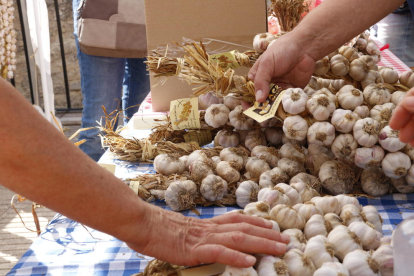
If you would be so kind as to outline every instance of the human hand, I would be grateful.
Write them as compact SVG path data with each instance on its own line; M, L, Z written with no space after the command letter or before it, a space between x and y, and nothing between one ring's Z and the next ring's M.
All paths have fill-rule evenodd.
M400 130L399 137L400 141L404 143L408 143L412 146L414 146L414 88L411 88L406 94L403 99L393 112L393 115L389 123L390 127L395 130Z
M256 260L253 256L244 253L260 253L272 255L280 255L285 253L286 247L285 243L289 243L289 236L280 233L271 229L271 223L263 219L235 213L228 214L209 219L197 219L186 217L178 213L169 212L154 206L144 222L140 223L143 233L137 233L146 243L128 243L129 247L140 253L171 263L179 265L193 266L205 263L219 263L241 267L253 266Z

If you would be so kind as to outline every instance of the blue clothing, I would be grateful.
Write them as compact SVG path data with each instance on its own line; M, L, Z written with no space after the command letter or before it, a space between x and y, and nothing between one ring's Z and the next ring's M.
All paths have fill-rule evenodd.
M77 36L77 24L78 8L80 0L73 0L73 5L74 25L77 49L81 78L81 88L83 96L83 105L82 128L96 127L98 122L104 115L102 107L104 105L108 113L113 111L118 108L127 109L124 113L124 125L140 107L126 108L141 104L149 92L150 88L149 77L146 71L145 59L108 58L88 55L80 51ZM92 129L81 133L79 139L87 141L79 147L84 152L97 162L104 152L101 143L98 129Z

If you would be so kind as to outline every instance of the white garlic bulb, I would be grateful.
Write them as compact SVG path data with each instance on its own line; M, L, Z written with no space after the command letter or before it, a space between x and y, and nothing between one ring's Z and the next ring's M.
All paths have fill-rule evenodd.
M357 147L358 149L358 144L357 142L351 134L342 134L338 136L337 136L332 144L331 149L337 159L342 160L353 160L356 153Z
M377 210L374 206L370 205L369 205L362 207L362 212L363 216L366 220L368 222L374 225L376 231L382 233L382 219Z
M353 79L357 81L361 81L365 79L370 70L369 66L368 65L365 61L366 60L358 58L356 59L355 59L351 62L349 70L349 74Z
M212 164L212 162L210 158L201 150L197 150L193 152L192 152L189 156L187 160L187 164L186 165L190 166L193 162L197 161L201 161L207 164Z
M305 139L307 135L308 128L308 124L305 119L304 120L301 116L295 115L296 116L291 116L285 119L283 125L283 131L288 139L292 139L301 141Z
M214 139L214 142L215 146L221 146L227 148L231 147L235 147L240 144L240 134L237 132L230 130L224 129L219 131L216 135Z
M306 202L311 200L310 199L316 196L318 196L320 195L316 190L309 187L303 182L295 182L297 183L292 183L290 184L293 188L297 190L300 196L301 196L302 202Z
M367 169L362 172L361 177L361 184L363 191L369 195L374 196L382 196L386 194L390 191L391 184L390 180L383 172L380 168L376 167L372 167Z
M216 165L216 169L217 175L218 175L228 183L230 184L232 183L236 183L240 178L240 174L239 170L231 166L231 163L226 161L221 161Z
M276 167L278 162L280 159L279 151L276 148L272 147L263 146L259 145L254 148L251 152L251 156L254 157L264 158L268 165L272 168Z
M281 258L268 255L263 257L262 257L257 268L257 272L259 276L289 276L288 271L288 267L286 263Z
M372 255L373 259L377 262L380 267L379 269L380 269L381 276L394 276L394 260L393 247L389 244L382 244Z
M283 183L288 182L289 178L290 177L279 168L277 167L276 167L271 170L269 170L265 172L260 175L259 184L261 188L272 188L279 183Z
M357 148L355 156L354 161L357 166L361 168L366 169L375 166L380 166L381 162L385 156L385 152L381 146L376 145L370 148Z
M215 175L210 174L212 175L209 175L203 179L200 187L200 191L203 197L207 200L212 202L221 200L227 193L227 182L220 177Z
M398 106L406 94L406 92L399 91L395 91L397 92L392 93L391 98L391 103L392 103L397 106L397 104Z
M306 110L306 104L308 100L308 96L302 89L298 88L290 88L286 90L282 98L282 101L283 109L287 112L294 115L298 114Z
M402 150L403 153L407 154L410 158L412 160L414 160L414 148L409 144L407 144Z
M214 93L213 92L209 92L209 93L202 95L201 94L198 98L199 106L200 110L204 110L206 109L213 104L222 104L224 99L216 97Z
M194 161L189 167L190 174L193 181L197 182L201 182L203 179L209 175L214 175L214 173L211 166L201 161Z
M278 224L281 230L283 231L287 229L298 228L296 229L302 230L304 227L306 222L305 220L297 211L290 207L284 204L279 204L272 208L270 212L270 216L272 220L275 220Z
M329 243L327 238L323 235L319 235L309 239L307 243L305 251L304 250L305 255L309 256L317 269L321 267L323 263L328 262L338 262L338 259L334 256L335 252L332 244Z
M365 51L367 44L368 43L366 39L362 38L358 38L354 46L357 50L361 51Z
M341 107L348 110L354 110L354 109L362 104L364 100L363 94L362 92L351 85L344 85L339 91L336 95L338 101Z
M348 228L356 234L359 238L361 242L362 246L364 250L373 250L377 249L380 245L380 240L382 237L382 233L379 232L375 230L375 228L372 224L368 223L355 221L348 226Z
M231 266L226 266L225 270L224 271L221 275L222 276L248 276L246 275L253 276L258 276L257 272L256 271L253 267L243 268Z
M408 171L408 172L405 178L407 182L410 186L414 186L414 165L412 165Z
M352 132L354 126L356 121L358 120L358 118L352 111L348 110L340 109L338 109L333 112L331 120L332 125L335 127L336 131L338 131L342 133L348 133Z
M277 127L270 127L265 129L265 135L267 142L274 146L278 145L282 143L283 130L281 128Z
M311 199L311 203L312 202L323 211L323 214L332 213L339 215L341 211L341 206L336 197L326 195L328 196L320 197L314 197Z
M289 183L291 184L289 185L293 185L296 183L301 182L305 184L309 187L316 190L316 191L320 191L322 186L320 180L316 177L312 175L305 173L301 172L303 173L299 173L293 177L292 178Z
M370 147L374 146L377 142L378 141L379 127L380 127L379 123L375 120L371 118L364 118L366 119L361 119L356 122L353 129L354 135L354 137L360 145L366 147Z
M370 70L370 71L367 76L361 83L362 88L364 89L370 85L381 84L383 83L383 80L378 71Z
M391 96L390 91L382 84L372 84L365 87L365 88L363 92L365 101L370 105L372 106L379 105L390 102Z
M318 83L316 78L312 76L308 84L304 89L304 92L309 96L307 97L311 97L315 92L321 88Z
M288 244L287 245L286 249L287 253L289 250L295 249L298 249L303 252L305 251L307 241L306 238L301 230L297 229L288 229L283 231L283 234L286 234L290 236L290 240Z
M347 269L341 263L337 262L324 262L321 267L315 271L314 276L350 276L350 275Z
M165 200L168 206L174 211L181 211L193 208L195 207L194 199L196 198L197 194L197 187L194 182L189 180L183 181L175 181L170 184L167 189L165 193Z
M356 250L351 252L345 257L343 261L343 265L347 268L351 276L355 275L376 276L381 276L379 269L379 264L372 258L371 254L365 251L361 250Z
M393 68L380 66L378 70L385 83L393 84L398 82L399 78L399 76L398 74Z
M182 174L185 170L185 164L183 161L176 157L167 155L168 154L161 154L157 156L156 156L154 160L154 170L159 173L168 176L172 174Z
M267 49L271 42L278 38L274 35L269 33L263 33L255 36L253 42L253 47L256 52L261 53L265 51Z
M220 153L220 158L222 161L226 161L233 165L233 167L238 168L243 168L248 159L248 155L246 151L240 148L224 148Z
M402 149L406 146L406 143L401 142L399 138L399 131L391 129L389 126L385 126L380 132L379 137L379 142L382 147L386 150L390 152L394 152L398 151Z
M321 235L326 237L331 230L332 232L332 226L329 221L325 220L323 216L320 214L314 214L306 223L305 225L304 232L305 235L308 240L316 236Z
M323 211L312 202L308 201L309 202L301 203L297 204L292 207L294 209L307 221L314 215L317 214L324 215Z
M369 55L363 55L359 58L363 60L367 63L368 67L369 65L370 70L376 71L376 72L378 71L378 67L374 59Z
M332 72L334 74L338 76L344 76L348 74L350 65L348 60L343 56L339 54L337 54L330 59L330 69Z
M308 111L311 113L316 120L321 121L327 120L329 117L335 110L336 109L335 102L329 99L329 97L325 95L315 93L307 102L306 106Z
M266 161L258 157L249 157L245 167L247 172L251 174L249 175L253 178L259 179L260 175L264 172L270 170L270 166L268 165Z
M392 103L388 103L381 105L377 105L373 107L370 111L370 117L375 120L376 120L381 123L388 124L388 123L391 118L393 111L394 110L396 106Z
M189 156L187 155L183 155L185 156L182 156L178 159L180 160L184 163L185 171L188 171L189 167L188 162Z
M305 254L301 251L297 249L292 249L285 254L283 259L286 263L288 267L290 276L312 276L314 272L316 269L311 259Z
M343 86L344 88L344 86L349 84L348 82L342 79L335 79L330 81L331 92L334 93L331 89L333 89L335 92L336 94Z
M280 189L283 190L284 194L289 198L290 202L291 205L293 206L299 203L302 203L302 200L297 190L292 187L291 186L284 183L278 183L275 187L276 189L277 187L280 192Z
M316 61L315 64L314 74L320 76L326 75L328 72L330 68L330 61L328 56L326 56L320 60Z
M239 207L243 208L248 204L251 202L255 202L257 201L257 197L259 190L259 186L253 181L245 181L241 183L240 183L236 191L236 200Z
M359 203L358 199L354 197L349 196L341 194L335 196L338 201L340 205L341 211L343 207L344 206L348 204L352 204L356 206L360 211L362 207Z
M388 153L384 158L381 163L382 168L385 174L386 175L391 178L397 179L402 177L406 175L408 171L408 170L411 166L411 161L409 157L405 154L401 152L396 152L392 153Z
M306 149L297 145L289 143L286 143L281 147L279 152L281 158L285 158L297 161L298 162L301 164L303 164L305 160L306 156Z
M363 222L363 218L361 215L360 208L356 206L353 204L346 204L348 205L344 205L341 210L340 217L342 220L344 225L348 226L353 222L358 221Z
M307 136L308 144L317 144L325 146L330 146L335 138L335 127L331 124L327 122L317 122L315 123L309 127Z
M349 62L351 62L357 59L358 59L359 56L357 51L353 48L349 46L343 46L338 49L338 53L345 57Z
M412 71L413 70L409 70L402 73L399 77L399 79L400 83L409 88L410 88L414 87L414 75Z
M234 109L229 114L229 121L232 126L234 126L235 129L240 130L251 130L254 124L254 120L243 113L244 111L241 105L234 107Z
M260 200L256 202L252 202L248 204L244 207L244 214L252 216L266 217L269 215L270 207L268 203L263 201L260 201Z
M265 146L266 144L266 139L264 133L259 129L255 130L253 130L249 131L246 137L245 141L245 145L251 152L253 149L253 148L259 145L261 145Z
M325 214L324 217L325 221L329 223L333 229L338 226L343 224L342 218L337 215L333 213L327 213L329 214Z
M224 97L223 104L230 110L234 110L237 106L241 105L241 100L237 99L234 94L228 94L228 95Z
M348 227L341 225L336 227L329 233L327 238L329 243L333 244L335 255L340 261L344 260L345 256L351 252L358 249L362 249L361 241L357 235L348 229Z
M359 106L354 109L354 114L358 116L361 119L363 119L369 116L370 115L369 110L369 108L368 107L364 105L365 106Z
M207 108L205 115L205 120L208 125L212 127L217 128L226 124L229 118L229 114L230 112L228 108L223 104L212 104L211 106Z
M278 167L291 178L292 177L299 173L304 172L306 171L303 165L298 162L297 161L285 158L281 158L278 163Z
M328 90L331 85L331 80L329 79L317 78L317 82L321 88L328 88Z
M342 162L338 161L326 161L321 167L319 173L319 178L321 181L323 187L333 195L344 194L349 193L352 189L355 182L355 177L354 170L349 166Z
M285 195L283 190L279 188L264 188L260 190L258 194L257 199L262 202L266 202L270 205L270 209L279 204L283 204L291 207L291 203L289 197Z

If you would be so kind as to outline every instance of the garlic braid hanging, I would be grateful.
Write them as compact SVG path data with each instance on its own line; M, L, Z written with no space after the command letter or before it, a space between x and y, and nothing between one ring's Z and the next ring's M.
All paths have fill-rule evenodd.
M17 34L14 28L14 13L13 0L1 0L0 3L0 69L1 77L8 79L12 79L14 76L14 72L16 69L16 50Z

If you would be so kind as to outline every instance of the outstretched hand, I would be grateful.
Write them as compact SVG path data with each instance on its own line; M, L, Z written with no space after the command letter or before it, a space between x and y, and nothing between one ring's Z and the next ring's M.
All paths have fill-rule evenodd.
M401 102L396 108L391 119L389 124L392 129L396 130L400 130L399 137L400 141L404 143L408 143L412 146L414 146L414 88L411 88L406 94Z

